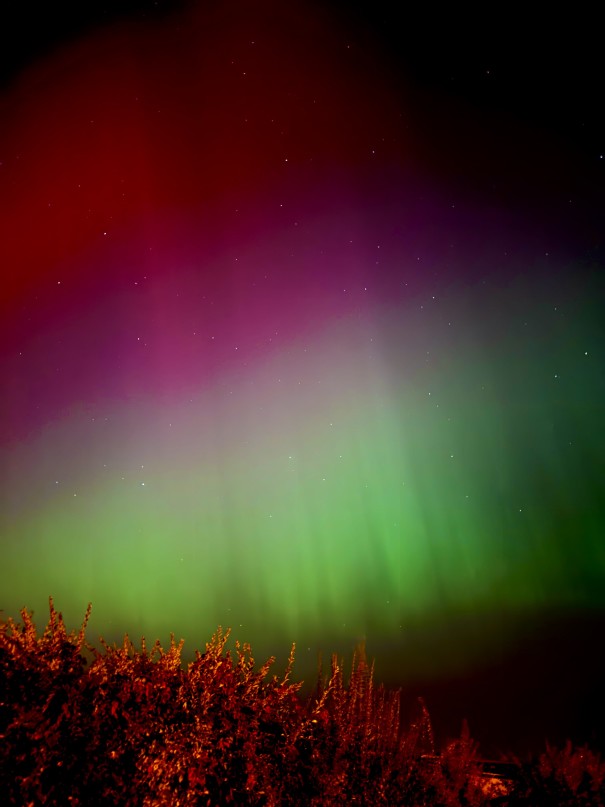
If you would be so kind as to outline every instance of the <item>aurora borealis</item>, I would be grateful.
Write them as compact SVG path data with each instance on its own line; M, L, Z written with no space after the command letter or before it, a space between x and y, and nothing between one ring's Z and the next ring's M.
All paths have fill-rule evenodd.
M602 741L587 694L604 671L594 646L571 658L566 634L583 635L577 624L601 626L605 606L603 292L599 220L604 165L599 152L585 155L573 140L504 108L488 114L481 105L427 86L380 48L379 36L325 4L208 4L198 1L157 17L132 14L61 43L13 74L2 90L0 138L0 266L2 272L0 470L0 607L13 616L26 605L43 624L49 594L74 626L93 602L89 638L184 636L190 653L222 624L262 655L284 657L295 640L298 676L313 679L318 650L349 652L364 637L380 678L418 691L487 674L478 701L525 648L565 624L544 654L562 688L533 691L534 672L517 663L504 683L518 694L517 733L534 737L531 697L541 718L549 697L561 698L561 732ZM470 713L471 731L489 740ZM585 680L581 703L570 691Z

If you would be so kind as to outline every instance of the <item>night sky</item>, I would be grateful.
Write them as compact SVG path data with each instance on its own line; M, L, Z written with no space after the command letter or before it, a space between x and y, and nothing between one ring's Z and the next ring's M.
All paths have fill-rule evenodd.
M425 697L440 737L458 731L463 716L486 753L542 748L544 737L604 745L601 648L605 637L605 335L603 267L605 127L600 120L604 72L596 22L581 14L532 22L509 8L505 18L395 11L386 3L270 2L141 2L91 3L78 12L53 4L36 20L17 10L3 20L0 74L0 607L11 616L27 605L45 625L49 594L74 628L93 601L89 639L185 637L187 654L203 646L220 623L251 644L258 660L274 653L282 665L295 640L298 677L313 685L319 652L349 655L363 638L380 680Z

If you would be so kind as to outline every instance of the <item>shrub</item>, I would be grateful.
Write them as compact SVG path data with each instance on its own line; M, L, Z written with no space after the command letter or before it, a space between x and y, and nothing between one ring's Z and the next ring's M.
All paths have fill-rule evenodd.
M294 645L283 677L270 676L273 657L256 670L250 645L235 643L235 652L226 650L230 632L219 630L184 670L181 658L182 645L172 637L167 650L157 642L148 650L144 638L138 650L126 635L120 646L100 642L101 651L88 646L84 638L90 607L79 630L68 633L50 598L50 620L40 637L29 613L23 609L21 625L11 619L0 625L0 787L3 803L16 805L166 807L229 805L321 807L349 804L377 807L435 807L557 804L603 805L605 767L589 749L548 749L534 765L518 767L518 781L494 797L482 782L481 761L465 723L461 735L436 756L428 711L421 700L416 719L404 729L400 716L400 693L374 684L373 666L368 664L363 645L356 650L348 683L344 684L343 663L334 656L326 679L320 675L315 693L303 701L299 684L293 683Z
M605 807L605 765L599 756L586 747L574 747L569 740L562 750L547 744L545 752L536 759L522 765L517 759L518 773L514 785L505 804L511 807L529 807L535 805L551 805L555 807Z

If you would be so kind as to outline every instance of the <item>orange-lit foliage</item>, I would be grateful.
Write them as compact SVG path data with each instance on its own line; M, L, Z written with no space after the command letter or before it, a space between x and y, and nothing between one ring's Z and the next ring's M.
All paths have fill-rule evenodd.
M605 764L598 755L586 747L575 747L568 741L564 749L558 749L546 744L546 751L536 760L527 764L518 764L519 770L515 785L510 794L510 807L534 807L534 805L552 805L558 807L605 807Z
M341 662L333 656L329 676L320 679L315 694L302 701L298 684L291 682L294 646L283 679L270 675L273 658L256 670L250 647L236 643L234 653L225 649L230 634L219 629L186 670L181 667L182 642L163 649L157 641L149 651L143 639L138 650L126 635L121 646L110 646L101 640L101 652L84 643L90 606L79 632L68 632L51 599L49 623L40 637L27 610L22 611L22 624L10 620L0 625L0 799L2 804L74 806L119 805L154 807L190 805L310 805L330 805L478 807L489 802L489 789L481 785L481 766L467 728L436 757L428 712L421 701L418 719L404 730L399 713L400 694L376 686L362 646L355 654L350 679L345 686ZM531 768L521 766L518 786L499 790L499 805L543 804L536 794L555 794L579 800L547 803L603 805L605 766L587 749L550 750ZM83 651L93 655L87 665Z

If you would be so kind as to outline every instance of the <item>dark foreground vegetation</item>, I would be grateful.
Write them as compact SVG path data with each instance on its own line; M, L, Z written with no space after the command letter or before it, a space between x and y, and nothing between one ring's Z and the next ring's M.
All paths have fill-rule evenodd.
M92 806L97 805L267 805L365 805L369 807L483 805L605 805L605 764L587 748L548 749L536 760L498 765L483 763L466 729L436 755L428 713L420 702L416 721L403 727L399 712L400 694L376 685L362 649L355 654L350 675L345 683L341 663L333 657L329 675L320 678L315 694L303 700L299 693L300 685L291 681L294 647L284 677L269 676L273 658L256 670L250 647L236 643L234 654L225 649L229 633L219 630L185 670L181 663L181 644L135 648L127 636L118 648L101 641L101 651L88 646L84 636L90 608L79 631L68 632L51 599L49 622L40 636L25 609L20 623L10 620L0 625L0 803L10 805Z

